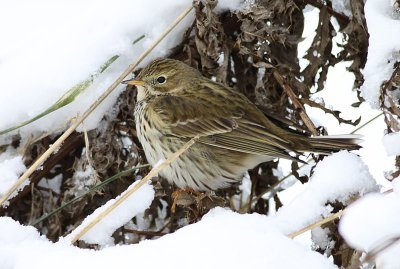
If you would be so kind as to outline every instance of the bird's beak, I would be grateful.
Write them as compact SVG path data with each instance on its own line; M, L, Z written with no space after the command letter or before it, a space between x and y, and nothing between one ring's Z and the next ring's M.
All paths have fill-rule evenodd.
M128 80L123 81L120 83L125 84L139 86L141 86L145 84L145 82L141 80L130 79Z

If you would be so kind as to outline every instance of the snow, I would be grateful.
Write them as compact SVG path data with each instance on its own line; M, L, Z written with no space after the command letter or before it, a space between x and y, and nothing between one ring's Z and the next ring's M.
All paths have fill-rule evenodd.
M329 202L339 201L345 204L356 194L362 195L365 193L377 190L376 182L369 172L367 167L357 155L345 151L341 151L325 158L324 160L318 163L307 187L288 204L283 207L277 212L276 219L284 233L288 234L296 231L318 220L323 216L328 216L332 208L325 205Z
M151 268L172 268L188 266L195 268L337 268L324 256L311 250L309 244L290 239L286 236L330 214L333 209L326 203L338 201L348 203L355 197L367 195L350 206L340 223L340 231L350 245L362 251L370 251L384 240L400 234L399 201L400 178L393 182L394 194L365 194L378 190L377 184L388 184L382 174L392 168L393 159L385 156L399 154L399 133L383 136L384 122L378 121L363 129L365 141L357 154L342 151L326 158L317 165L309 183L295 185L279 195L285 205L272 217L255 214L240 214L221 208L213 209L197 223L188 225L173 233L154 240L147 240L135 245L113 246L112 233L135 216L139 219L153 199L154 191L150 185L146 185L106 217L83 237L86 242L100 244L103 248L98 251L76 248L68 241L115 200L110 201L85 219L84 223L71 234L56 243L50 242L33 227L22 225L8 217L0 217L0 262L1 268L76 268L129 268L133 265ZM1 27L2 48L0 52L0 131L35 116L50 106L70 88L89 77L112 56L119 55L118 59L73 103L11 134L0 136L0 145L10 143L11 135L19 133L23 139L21 148L32 135L37 136L42 132L52 133L61 131L71 119L82 113L160 34L190 3L184 0L154 1L149 5L147 1L118 0L114 1L52 1L44 0L34 1L19 0L6 3L0 10L0 23L9 27ZM362 94L373 107L377 108L380 84L391 74L400 44L400 21L391 19L390 4L377 0L368 0L365 8L370 36L370 46ZM353 118L363 114L363 122L378 113L363 105L356 109L347 109L356 99L356 93L349 94L354 78L346 69L349 64L339 63L330 71L325 90L314 95L315 100L323 97L327 105L343 111L344 117ZM0 154L0 196L26 169L19 151L8 149ZM191 24L193 17L191 13L141 65L146 65L150 60L167 54L170 48L180 42L183 30ZM94 129L105 114L113 115L112 105L125 86L121 86L82 124L85 130ZM350 132L354 127L341 126L331 117L307 107L307 112L312 118L328 127L330 135ZM400 245L398 244L382 252L377 259L378 267L399 268ZM217 11L242 9L252 1L220 0ZM318 228L312 231L313 241L321 247L331 246L326 230ZM317 14L314 8L306 18L306 30L315 29ZM333 9L348 15L348 1L333 1ZM43 180L41 184L58 191L60 177L49 180ZM79 179L89 178L93 173L91 167L78 173ZM303 35L308 38L299 45L307 47L313 35L309 32ZM250 180L245 178L242 190L249 190ZM131 42L143 34L147 36L135 45ZM287 174L280 166L276 172ZM284 185L289 186L293 181L291 177ZM129 146L131 141L124 140L124 145ZM139 227L147 227L146 223L139 223ZM309 166L303 169L308 174Z
M4 269L37 268L53 268L56 263L58 268L129 268L133 266L151 268L173 268L190 266L192 268L299 268L332 269L337 268L322 255L302 246L278 232L268 221L268 217L256 214L249 214L241 215L222 208L216 208L211 211L198 223L184 227L173 234L166 235L156 240L147 240L135 245L131 245L108 247L98 251L77 248L64 243L52 243L39 235L32 227L23 226L7 217L0 218L0 230L9 232L0 234L0 263ZM286 257L283 253L290 254L290 258ZM15 237L9 236L17 233Z
M82 267L89 263L97 268L106 268L112 266L125 267L133 260L138 264L145 264L150 267L162 266L166 268L176 267L178 261L169 258L179 252L181 264L190 264L195 268L203 268L211 265L216 268L241 268L245 267L288 268L338 268L319 253L313 252L310 248L290 239L286 235L321 217L321 211L328 215L330 208L325 202L337 200L346 201L354 194L370 191L375 188L375 183L367 169L357 155L343 151L328 157L317 165L313 176L303 192L290 203L284 206L272 217L255 214L241 214L232 212L228 209L218 208L212 210L198 223L186 226L178 231L155 240L143 241L136 245L124 246L112 246L111 234L119 227L127 222L134 216L147 208L153 198L154 192L150 185L146 185L104 219L82 238L89 243L97 243L106 247L99 251L92 251L75 248L67 243L81 230L80 226L71 234L57 243L51 243L33 231L32 227L24 227L6 217L0 218L0 229L5 232L0 235L0 250L4 255L0 255L0 264L10 264L10 268L24 268L29 260L30 268L49 268L63 255L63 262L59 268L69 268L78 264ZM81 227L85 225L114 201L110 201L104 206L85 219ZM12 233L18 233L17 240L11 240ZM322 245L323 232L318 234ZM40 253L46 253L46 259L41 258ZM157 259L152 258L157 252ZM208 257L200 260L199 257ZM341 167L340 172L336 167Z
M389 1L375 0L368 0L365 5L365 13L369 35L369 45L367 61L365 68L363 72L365 78L365 82L361 88L362 95L369 103L374 108L379 108L379 103L380 86L383 80L388 80L393 71L393 66L395 62L400 60L399 48L400 46L400 20L391 19L392 8Z
M0 256L0 264L10 264L10 268L24 268L29 260L30 268L50 268L62 254L64 258L60 268L69 268L78 264L83 267L87 264L101 268L112 266L126 267L132 259L138 264L146 264L151 267L160 266L171 268L176 265L176 261L170 259L171 255L179 252L182 265L195 261L194 268L203 268L211 264L216 267L242 268L243 266L252 267L287 268L336 268L331 262L308 247L290 239L286 235L320 218L322 211L326 216L330 211L330 207L325 205L329 201L346 201L355 193L361 194L375 189L375 182L359 157L352 153L343 151L328 157L318 164L310 181L303 192L290 203L281 208L273 218L256 214L248 214L244 215L232 212L226 209L218 208L211 211L198 223L184 227L173 234L167 235L155 240L142 242L137 245L110 247L113 243L111 235L118 228L148 207L153 199L154 191L150 185L146 185L104 219L87 233L83 238L87 243L96 243L106 247L99 251L93 251L78 249L67 244L85 225L114 201L110 201L91 215L71 234L57 243L52 243L32 231L32 227L25 227L7 218L0 218L0 229L7 232L0 236L0 249L4 255ZM15 241L9 238L12 233L20 234ZM40 259L40 253L47 253L48 259ZM323 244L323 233L319 233L320 243ZM290 253L290 258L288 258L280 253ZM221 257L232 257L234 254L235 259L225 259ZM157 259L150 258L157 252ZM26 234L23 240L17 240ZM198 257L207 257L207 259L198 259ZM330 243L325 239L325 245Z
M50 179L44 178L43 178L38 182L38 186L50 189L56 193L60 194L61 192L61 187L63 176L60 174Z
M400 191L395 187L395 192L390 194L369 194L352 204L347 210L340 222L339 231L349 245L361 251L370 251L381 246L386 240L395 239L400 235ZM377 259L377 268L400 268L400 262L399 258L400 252L400 245L398 241L397 243L379 253ZM399 182L394 183L399 185Z
M400 155L400 132L395 132L397 133L390 133L384 136L382 141L388 155Z
M315 227L311 232L313 240L313 241L316 245L322 249L327 249L325 248L333 247L334 242L329 239L329 235L330 233L328 228Z
M0 27L0 34L2 41L0 53L0 115L8 115L0 120L0 131L33 117L48 108L73 86L86 79L104 63L114 55L121 56L103 73L94 82L75 102L19 130L22 137L42 132L52 132L64 129L69 120L84 112L126 68L129 64L133 62L190 3L184 0L166 1L158 1L150 6L147 1L116 0L111 3L105 0L97 1L53 1L41 0L33 2L21 0L3 4L0 10L0 24L9 27ZM155 57L165 55L169 49L180 42L183 29L189 25L193 18L192 13L184 20L142 64L142 66ZM86 130L95 128L105 113L109 112L117 97L126 86L120 85L96 110L84 123ZM147 35L145 39L132 46L132 42L143 34ZM6 136L0 136L0 145L6 141ZM150 18L154 23L147 23Z
M393 214L393 212L400 212L400 198L397 194L387 195L374 193L376 194L370 194L359 200L350 206L340 223L340 231L350 245L358 249L368 251L372 250L375 247L383 240L400 234L400 218L398 214ZM386 229L381 229L382 225L384 225Z
M335 0L337 1L332 1L332 7L335 11L343 14L349 17L350 19L352 16L351 8L350 4L350 0Z
M222 12L230 10L233 11L246 9L245 8L248 6L254 3L254 0L239 1L225 0L219 0L216 9L217 12Z
M100 246L114 245L114 240L112 236L113 232L125 224L134 217L139 214L144 212L150 205L154 197L154 190L151 184L145 184L126 199L123 203L119 204L116 208L104 217L96 225L83 235L82 240L88 243L102 245ZM91 215L87 216L80 226L79 226L71 233L66 237L61 240L64 241L69 241L82 231L83 229L103 212L113 204L130 189L141 181L136 181L125 191L116 198L110 200L104 205L96 209Z
M17 153L12 150L13 149L9 149L0 155L0 176L1 174L0 183L0 197L6 193L19 177L21 173L22 173L27 169L23 162L22 158L23 157L15 154ZM19 188L21 189L30 182L27 182ZM15 194L11 196L12 198Z

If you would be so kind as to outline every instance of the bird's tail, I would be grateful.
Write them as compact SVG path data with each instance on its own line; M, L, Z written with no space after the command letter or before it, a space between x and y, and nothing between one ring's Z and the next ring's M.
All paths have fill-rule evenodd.
M342 150L354 150L362 148L359 144L363 141L361 135L331 135L327 136L310 137L308 140L311 146L310 152L313 152L321 154L328 154Z

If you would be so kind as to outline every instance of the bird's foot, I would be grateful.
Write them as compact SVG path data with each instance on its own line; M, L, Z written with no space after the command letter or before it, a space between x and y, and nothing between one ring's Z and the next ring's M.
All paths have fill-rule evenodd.
M176 206L182 206L188 208L197 216L202 215L202 213L208 211L208 210L217 206L226 206L226 201L221 197L216 196L213 192L208 192L204 193L196 191L192 189L178 189L172 193L173 203L170 210L174 213L176 210Z
M171 207L171 211L174 213L176 210L176 206L183 206L188 207L195 204L196 200L195 197L203 194L199 192L192 189L186 188L188 189L178 189L172 193L171 197L172 197L173 202Z

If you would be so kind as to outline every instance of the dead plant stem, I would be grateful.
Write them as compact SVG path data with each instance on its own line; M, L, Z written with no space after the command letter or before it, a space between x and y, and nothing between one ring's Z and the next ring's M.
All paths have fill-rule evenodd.
M152 178L157 175L160 171L171 163L194 144L198 139L198 135L189 141L181 148L176 152L170 156L159 165L154 167L140 182L131 188L127 190L124 194L117 199L115 201L112 205L107 208L102 212L93 220L87 225L78 233L72 238L71 243L75 243L78 240L113 210L119 205L125 201L129 196L136 192L139 188L145 184Z
M299 230L288 235L288 237L293 238L308 231L321 226L340 217L348 211L345 209L343 209L332 215L319 221L305 227ZM386 191L381 194L388 194L394 191L392 190L394 189L390 189Z
M0 206L2 206L9 198L13 193L17 191L20 186L28 179L31 174L39 168L50 155L60 147L63 142L71 133L75 131L78 126L87 118L108 95L129 75L150 52L173 30L179 22L181 22L192 9L192 5L183 11L174 21L161 35L147 50L140 55L136 62L128 66L128 67L108 88L82 115L82 116L75 119L70 127L47 149L23 174L14 184L0 199Z
M296 109L299 109L300 116L305 124L309 130L314 136L318 136L318 133L315 126L311 120L308 116L303 105L300 102L290 86L284 82L284 80L281 74L276 70L274 70L273 74L278 83L280 84L284 91L286 93Z

